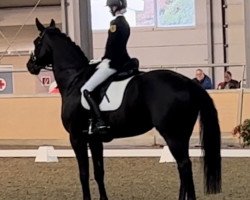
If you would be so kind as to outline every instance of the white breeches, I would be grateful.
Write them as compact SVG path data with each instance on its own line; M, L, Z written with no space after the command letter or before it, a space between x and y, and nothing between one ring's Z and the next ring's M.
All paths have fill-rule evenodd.
M116 72L116 70L109 67L109 61L107 62L104 60L98 65L97 70L86 83L82 86L81 90L82 94L84 90L89 90L87 91L91 92L99 85Z

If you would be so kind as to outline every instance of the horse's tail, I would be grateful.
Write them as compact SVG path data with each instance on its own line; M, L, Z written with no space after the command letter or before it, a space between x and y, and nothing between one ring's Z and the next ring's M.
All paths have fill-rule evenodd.
M221 146L221 135L219 123L216 109L214 105L213 101L207 92L200 87L196 95L199 94L200 114L200 128L201 126L200 135L201 143L203 151L204 157L203 156L204 162L204 180L205 190L208 194L221 192L221 152L220 154Z

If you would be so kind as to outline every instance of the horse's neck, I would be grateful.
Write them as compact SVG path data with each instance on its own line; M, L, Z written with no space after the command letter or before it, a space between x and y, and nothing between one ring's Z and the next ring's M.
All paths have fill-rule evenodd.
M79 76L79 74L76 70L72 69L66 69L62 71L59 71L55 70L54 73L55 79L59 88L59 89L63 89L64 90L68 89Z
M61 63L54 63L54 76L57 83L59 89L61 93L62 93L69 91L73 86L74 88L75 82L83 76L84 67L82 63L76 63L65 62ZM78 68L74 68L75 65L79 65L83 68L81 70Z
M85 75L86 76L84 72L88 70L89 66L87 58L77 49L77 46L70 46L66 46L66 44L68 45L69 44L65 42L65 43L60 45L59 48L54 48L53 51L54 71L54 75L60 91L61 92L71 89L71 87L74 87L75 83L78 79L85 79ZM57 46L54 43L53 46ZM65 45L65 47L61 46Z
M61 94L67 94L72 92L72 90L79 90L80 92L80 87L86 82L88 78L87 75L88 73L84 72L88 69L85 69L90 67L86 66L87 67L82 66L82 70L77 70L73 68L66 68L63 70L57 70L55 65L54 76Z

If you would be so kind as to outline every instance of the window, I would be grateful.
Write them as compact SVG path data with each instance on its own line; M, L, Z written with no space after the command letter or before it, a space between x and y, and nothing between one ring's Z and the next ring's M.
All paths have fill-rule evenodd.
M167 27L190 26L195 26L195 10L194 8L195 0L127 0L128 6L125 16L131 27ZM92 30L105 30L109 28L109 23L113 18L111 14L109 14L109 9L106 5L106 0L91 0L92 24Z
M126 18L129 23L131 27L153 26L154 26L154 0L127 0L128 6L127 11L125 14ZM92 25L92 29L95 30L99 30L108 29L110 21L114 18L112 16L110 13L109 9L106 5L106 0L91 0Z
M154 6L155 8L154 0L128 0L128 10L132 10L134 11L135 19L134 27L141 27L150 26L154 26L155 17L154 14ZM136 1L138 5L135 4ZM136 7L137 6L137 10L135 9ZM132 3L133 2L135 3Z

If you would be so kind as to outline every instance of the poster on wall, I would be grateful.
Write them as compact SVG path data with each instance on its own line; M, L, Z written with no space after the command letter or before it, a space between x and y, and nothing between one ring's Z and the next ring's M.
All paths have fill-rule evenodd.
M195 26L195 1L193 0L157 0L157 26L160 27L178 27L191 26Z
M13 70L13 66L11 65L0 65L0 95L3 94L13 94L13 78L12 74Z

